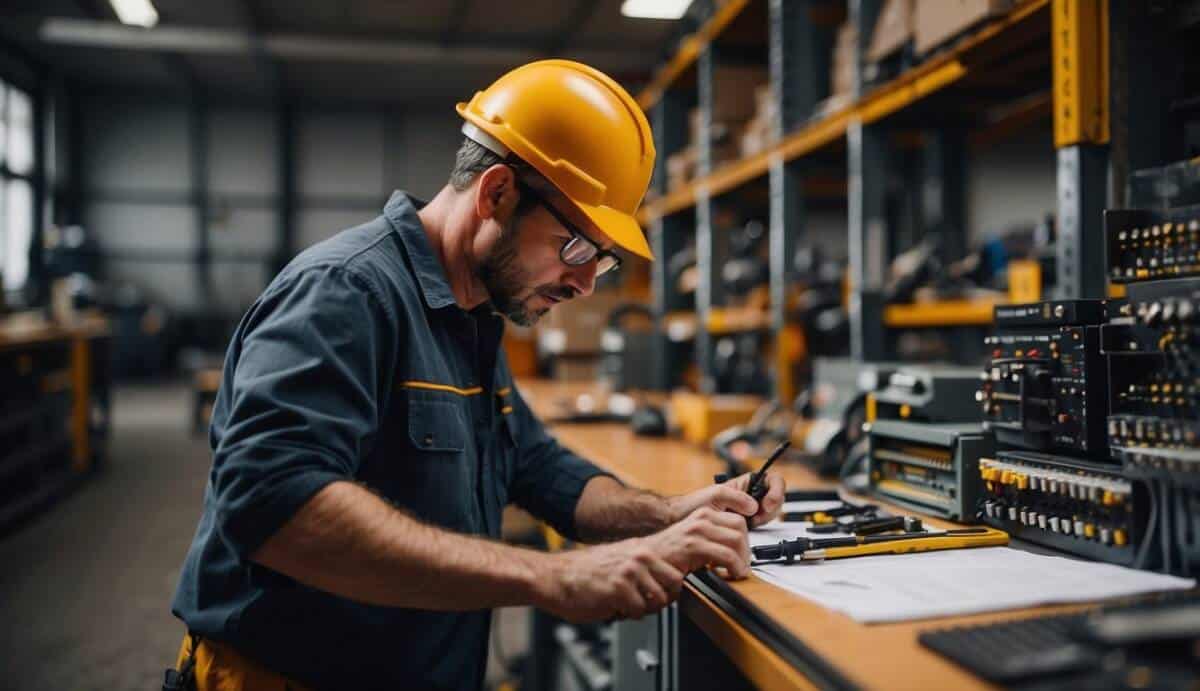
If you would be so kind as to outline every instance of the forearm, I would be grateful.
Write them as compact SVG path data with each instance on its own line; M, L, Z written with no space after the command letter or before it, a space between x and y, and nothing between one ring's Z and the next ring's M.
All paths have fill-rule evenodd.
M602 542L647 535L664 529L679 519L675 514L671 500L651 492L628 488L608 476L598 476L589 481L579 499L575 512L576 530L581 540L588 542Z
M537 603L541 595L538 574L546 569L547 554L453 533L420 522L389 505L370 491L350 482L335 482L322 489L252 555L253 560L306 584L354 600L376 605L441 610L469 610Z

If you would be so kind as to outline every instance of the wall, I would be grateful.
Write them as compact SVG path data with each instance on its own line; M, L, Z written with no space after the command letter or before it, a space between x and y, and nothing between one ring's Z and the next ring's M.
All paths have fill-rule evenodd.
M108 256L108 278L132 283L175 310L194 311L204 307L192 257L200 235L192 197L187 106L92 101L85 106L84 186L86 191L85 221ZM298 250L375 216L392 189L404 189L426 200L443 185L461 137L457 118L448 107L418 111L302 111L295 116L295 237ZM276 210L280 183L276 160L278 135L276 114L264 108L213 106L207 114L210 213L209 224L215 308L236 317L271 279L279 225ZM1054 155L1048 126L1024 132L969 157L967 195L968 229L972 243L1015 224L1035 222L1055 207ZM836 255L846 255L845 216L835 211L815 211L809 214L806 241L819 243Z
M1026 130L967 157L967 223L970 242L975 245L987 236L1020 224L1032 225L1056 210L1056 161L1051 130L1048 121L1044 126Z
M205 115L209 238L212 263L213 304L204 305L194 258L200 235L194 195L188 106L92 100L85 105L83 172L85 195L84 221L104 253L107 278L136 285L151 298L183 313L212 308L234 317L244 310L271 278L279 234L278 116L268 108L244 106L211 106ZM293 217L296 251L376 216L393 189L405 189L427 200L445 183L460 138L458 117L449 107L428 111L302 110L295 115L294 157L296 202Z

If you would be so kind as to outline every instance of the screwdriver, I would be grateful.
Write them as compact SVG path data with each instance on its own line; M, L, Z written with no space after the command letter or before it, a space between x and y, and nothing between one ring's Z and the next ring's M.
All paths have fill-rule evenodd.
M774 562L792 563L797 560L804 561L870 555L868 554L901 553L1008 544L1008 535L1002 531L981 527L897 535L880 535L821 538L804 537L782 541L776 544L753 547L752 553L755 560L752 565Z

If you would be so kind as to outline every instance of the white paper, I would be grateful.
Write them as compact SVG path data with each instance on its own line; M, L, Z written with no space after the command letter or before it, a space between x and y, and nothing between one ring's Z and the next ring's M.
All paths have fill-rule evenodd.
M846 558L815 562L755 566L754 571L767 581L864 623L895 622L1030 607L1044 604L1085 602L1166 590L1193 588L1195 581L1101 563L1035 554L1007 547L987 547L906 554Z

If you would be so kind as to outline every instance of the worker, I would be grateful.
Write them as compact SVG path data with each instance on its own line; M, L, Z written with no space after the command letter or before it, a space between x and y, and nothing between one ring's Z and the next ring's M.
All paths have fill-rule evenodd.
M573 622L642 617L676 600L686 573L711 566L730 578L744 578L750 568L746 528L774 518L783 503L784 482L773 473L761 504L745 492L747 476L670 498L631 488L556 443L522 400L500 346L504 319L524 326L591 293L597 276L619 267L622 253L653 258L634 216L651 176L655 155L648 121L629 94L605 74L579 63L548 59L516 68L458 108L464 134L448 183L428 204L396 191L377 218L305 250L280 272L242 318L231 339L211 423L213 461L197 532L183 566L172 609L188 630L176 664L198 689L478 689L483 685L491 609L526 604ZM501 509L513 501L567 536L596 546L550 553L499 543Z

